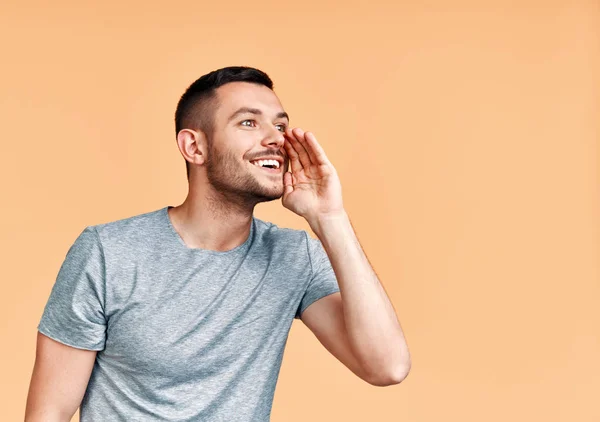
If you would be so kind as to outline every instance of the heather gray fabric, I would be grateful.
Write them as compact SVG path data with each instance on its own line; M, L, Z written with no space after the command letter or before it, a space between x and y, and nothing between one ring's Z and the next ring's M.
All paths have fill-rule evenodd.
M112 421L269 421L274 392L290 327L303 310L319 298L340 291L329 261L320 241L309 236L306 231L283 228L254 217L248 239L241 245L229 251L219 252L187 247L172 225L166 207L113 222L86 227L72 244L60 269L38 326L40 332L62 343L78 348L99 351L80 410L81 422Z

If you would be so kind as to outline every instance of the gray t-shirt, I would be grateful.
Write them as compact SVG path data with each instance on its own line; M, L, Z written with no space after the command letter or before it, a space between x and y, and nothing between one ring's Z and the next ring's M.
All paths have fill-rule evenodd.
M98 351L91 376L80 409L80 421L85 422L108 421L269 421L273 398L285 346L292 323L311 303L340 290L329 260L320 241L309 236L306 231L286 228L253 217L250 234L245 242L232 250L221 252L187 247L173 227L166 208L112 222L86 227L68 250L37 328L42 333L62 343L78 348Z

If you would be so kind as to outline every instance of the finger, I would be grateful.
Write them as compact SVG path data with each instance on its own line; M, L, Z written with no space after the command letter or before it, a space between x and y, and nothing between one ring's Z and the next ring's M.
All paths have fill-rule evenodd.
M304 168L308 169L312 164L308 153L304 145L303 146L304 140L304 132L299 128L294 128L292 131L292 145L297 152L299 156L300 161Z
M285 136L284 147L289 159L289 164L293 173L297 173L302 169L302 165L299 159L298 153L296 151L292 146L290 140Z
M283 196L285 197L286 196L293 191L292 174L289 172L285 172L284 175L283 179L284 183L284 191Z
M305 132L304 136L305 142L305 147L310 157L311 161L315 164L319 165L326 164L331 164L325 153L323 149L312 132Z

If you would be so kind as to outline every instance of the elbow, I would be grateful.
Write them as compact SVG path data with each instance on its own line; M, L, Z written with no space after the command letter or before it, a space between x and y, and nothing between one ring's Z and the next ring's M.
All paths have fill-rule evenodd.
M395 385L401 383L408 376L412 363L408 362L397 366L391 370L376 375L371 377L368 382L372 385L381 387Z
M405 380L408 375L410 371L411 366L411 362L410 361L406 363L397 368L391 375L390 379L393 384L398 384Z

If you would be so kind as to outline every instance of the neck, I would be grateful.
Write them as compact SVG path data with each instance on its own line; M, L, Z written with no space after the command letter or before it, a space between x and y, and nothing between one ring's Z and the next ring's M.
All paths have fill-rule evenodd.
M188 196L182 204L169 209L169 216L175 229L188 247L193 248L198 248L216 251L227 251L235 248L245 242L249 235L252 222L253 211L255 204L240 204L239 200L236 202L222 194L208 188L200 189L194 189L190 186Z

